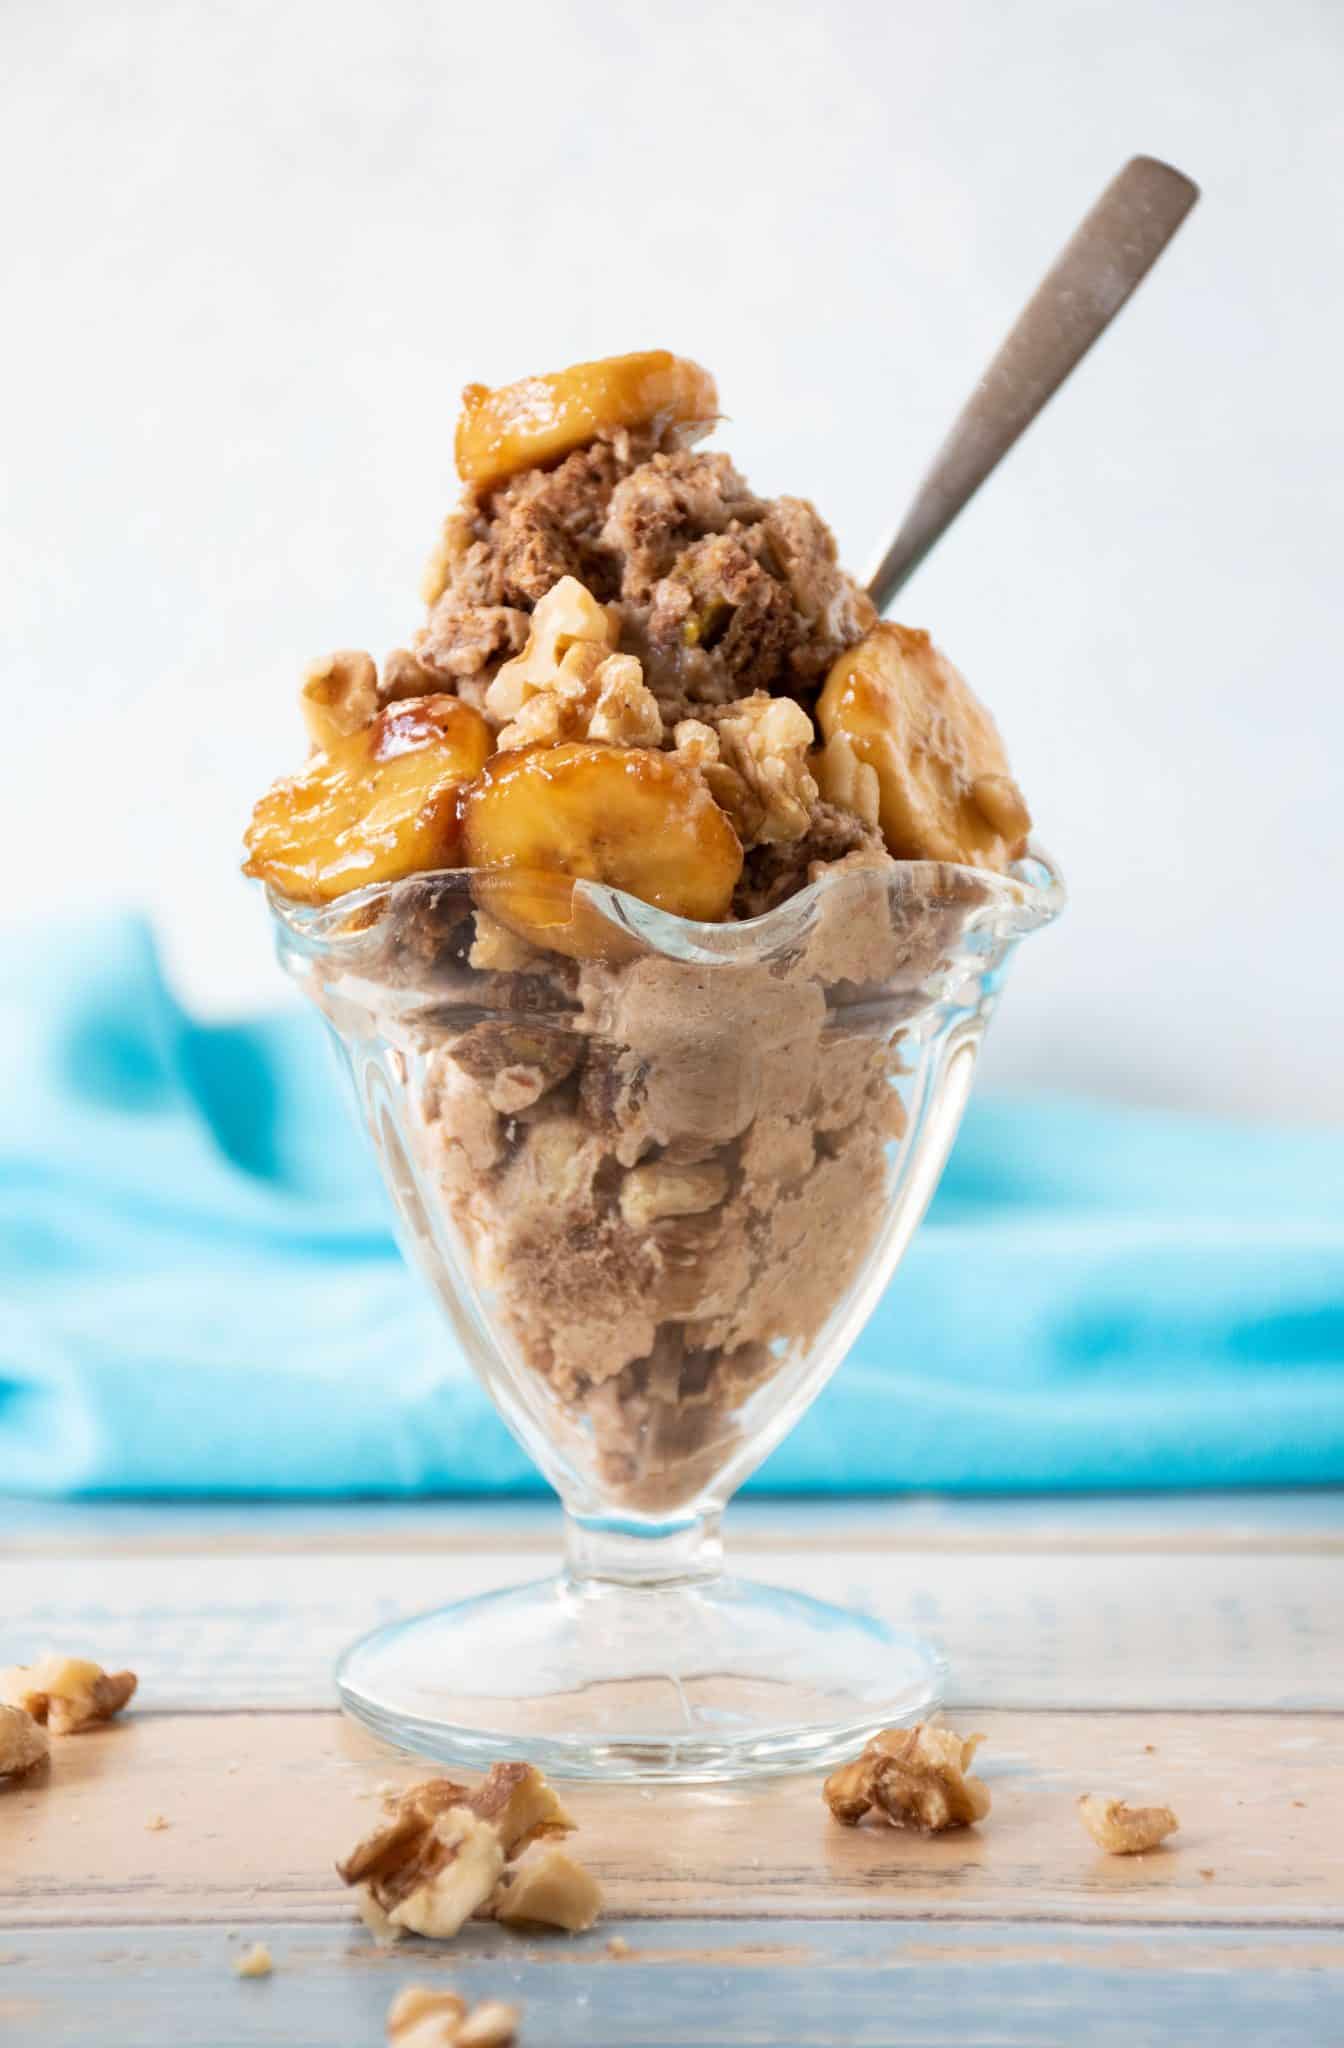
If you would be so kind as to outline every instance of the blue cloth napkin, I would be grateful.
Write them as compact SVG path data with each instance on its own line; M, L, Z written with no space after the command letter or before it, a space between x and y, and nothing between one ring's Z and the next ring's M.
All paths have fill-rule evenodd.
M143 922L112 918L29 940L9 934L0 986L0 1491L300 1494L543 1491L543 1484L490 1408L389 1238L389 1208L315 1017L225 1026L196 1023L173 1001ZM929 1219L853 1355L756 1482L778 1490L1082 1488L1344 1481L1344 1134L1244 1129L1051 1099L974 1103Z

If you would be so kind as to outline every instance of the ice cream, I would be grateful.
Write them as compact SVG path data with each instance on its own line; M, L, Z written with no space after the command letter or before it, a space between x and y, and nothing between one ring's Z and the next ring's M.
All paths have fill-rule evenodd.
M289 902L338 905L351 891L351 927L379 931L378 969L360 983L385 990L414 1104L414 1173L507 1337L512 1367L547 1404L603 1495L653 1513L695 1498L731 1458L752 1393L809 1351L872 1250L892 1149L905 1123L903 1032L977 896L972 869L1002 870L1023 853L1030 821L990 717L923 632L878 622L810 503L756 497L725 455L697 448L718 407L711 378L657 351L468 394L457 443L465 490L430 563L425 625L381 665L352 652L314 664L302 692L313 752L305 769L261 799L248 838L248 869ZM468 878L439 892L404 885L448 869ZM625 918L577 882L624 891ZM691 925L639 925L640 904ZM733 929L768 913L750 945L734 945Z

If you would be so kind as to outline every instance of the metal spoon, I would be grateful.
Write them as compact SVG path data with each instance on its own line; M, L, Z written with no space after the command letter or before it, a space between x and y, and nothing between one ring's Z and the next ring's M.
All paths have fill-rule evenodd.
M867 587L881 614L987 477L1113 319L1156 260L1199 197L1199 187L1170 165L1139 155L1118 174L1091 209L1028 304L969 399L916 493L915 499Z

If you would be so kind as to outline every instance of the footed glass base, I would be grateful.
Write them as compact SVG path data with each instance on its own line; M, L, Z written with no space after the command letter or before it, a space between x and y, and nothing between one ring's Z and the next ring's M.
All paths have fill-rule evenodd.
M715 1780L827 1766L850 1754L878 1729L925 1717L938 1702L943 1666L931 1644L858 1613L766 1585L719 1575L675 1583L631 1584L567 1575L461 1603L377 1630L357 1643L338 1665L337 1682L345 1710L392 1744L449 1765L483 1769L496 1760L523 1756L551 1774L578 1778Z

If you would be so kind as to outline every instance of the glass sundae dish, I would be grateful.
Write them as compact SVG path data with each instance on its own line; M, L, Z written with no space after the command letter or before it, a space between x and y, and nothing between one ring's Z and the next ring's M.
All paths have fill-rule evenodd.
M313 666L302 692L313 750L305 769L260 800L248 837L248 871L266 881L283 962L331 1025L392 1193L402 1236L487 1392L565 1504L568 1556L560 1577L385 1627L347 1652L337 1677L346 1708L394 1743L461 1765L523 1754L562 1774L712 1777L824 1763L937 1699L938 1660L928 1645L856 1613L722 1575L718 1521L728 1499L816 1397L874 1308L934 1190L969 1091L976 1053L1014 945L1063 903L990 718L925 634L878 620L810 504L756 499L725 456L695 449L717 412L713 381L696 366L652 352L466 395L456 448L466 491L430 566L426 625L382 664L345 652Z

